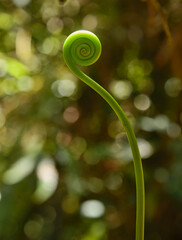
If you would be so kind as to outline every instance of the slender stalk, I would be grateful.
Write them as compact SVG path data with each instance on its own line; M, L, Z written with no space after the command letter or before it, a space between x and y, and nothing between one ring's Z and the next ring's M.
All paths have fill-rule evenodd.
M69 36L65 42L63 47L63 51L64 59L67 65L74 74L80 79L94 90L109 104L116 114L123 125L126 132L131 147L134 163L135 174L136 184L137 202L136 213L136 235L135 240L144 240L144 236L145 202L145 197L144 182L143 169L139 150L136 138L134 132L128 119L124 112L114 98L101 86L96 82L81 71L75 64L84 65L89 65L96 61L100 55L101 49L100 41L98 39L94 34L87 31L77 31ZM87 45L91 44L87 40L85 45L85 41L88 37L95 45L95 49L91 46L91 50L95 50L96 56L91 57L87 55L88 50ZM79 44L79 47L81 43L84 46L79 48L80 53L77 53L74 57L73 54L77 52L77 50L72 50L75 44L77 49ZM77 62L77 58L77 54L79 54L79 62ZM84 64L85 60L88 61ZM89 52L90 55L90 49Z

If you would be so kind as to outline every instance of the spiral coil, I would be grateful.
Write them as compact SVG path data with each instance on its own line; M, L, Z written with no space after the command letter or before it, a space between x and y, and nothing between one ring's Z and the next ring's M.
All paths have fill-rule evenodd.
M71 58L73 62L80 66L88 66L96 62L100 56L101 52L101 45L100 41L95 34L85 30L80 30L75 32L68 36L68 37L65 41L63 48L63 53L66 60Z

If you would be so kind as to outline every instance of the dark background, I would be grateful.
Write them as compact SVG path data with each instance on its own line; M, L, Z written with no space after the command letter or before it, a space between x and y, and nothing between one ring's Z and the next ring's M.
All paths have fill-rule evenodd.
M117 100L129 118L137 137L143 162L146 190L146 219L145 240L182 240L182 137L181 133L182 115L182 0L176 0L131 0L70 0L66 1L50 0L0 0L0 158L0 240L128 240L135 239L135 209L136 199L134 170L130 149L124 130L114 113L101 97L75 77L68 69L63 60L62 49L65 38L75 30L84 29L92 31L98 36L102 44L102 54L98 62L91 66L82 68L82 70L107 89Z

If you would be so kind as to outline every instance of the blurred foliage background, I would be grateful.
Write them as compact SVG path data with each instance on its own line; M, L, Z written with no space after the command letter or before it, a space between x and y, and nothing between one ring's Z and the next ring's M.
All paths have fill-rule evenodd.
M0 0L0 170L0 240L109 240L134 239L135 231L135 181L132 157L124 130L110 107L94 92L72 75L64 63L62 55L62 48L65 38L75 30L86 29L94 32L100 38L103 47L102 55L97 63L82 70L103 86L115 97L128 116L137 136L143 162L146 188L146 221L145 240L182 240L182 137L181 133L182 113L182 0L98 0Z

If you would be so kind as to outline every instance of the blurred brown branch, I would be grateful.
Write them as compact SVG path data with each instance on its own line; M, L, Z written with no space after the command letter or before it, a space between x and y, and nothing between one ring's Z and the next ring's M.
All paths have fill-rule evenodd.
M165 11L161 6L159 2L156 0L142 0L140 1L147 2L149 13L150 21L149 19L150 23L153 22L154 22L153 19L155 14L158 13L159 13L159 14L161 18L164 30L166 35L168 39L168 43L171 44L172 44L172 37L169 27L167 19L167 15Z

